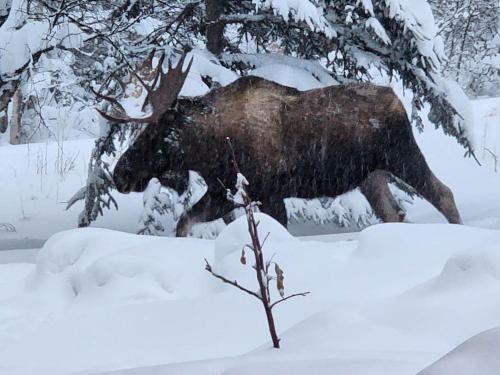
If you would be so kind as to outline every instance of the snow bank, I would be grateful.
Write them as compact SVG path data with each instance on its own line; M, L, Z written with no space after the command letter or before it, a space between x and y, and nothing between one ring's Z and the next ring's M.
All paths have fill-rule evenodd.
M470 375L474 374L487 375L497 375L500 371L500 357L497 352L500 347L500 328L496 327L481 333L469 339L433 364L417 374L420 375Z
M345 241L330 237L334 242L301 241L291 237L282 226L264 214L257 214L261 239L270 233L264 247L265 256L279 263L285 274L285 293L312 292L307 297L294 299L276 307L275 315L282 346L279 352L269 350L269 338L261 305L252 297L211 277L204 269L205 257L218 272L256 291L255 275L250 263L240 264L241 249L249 241L244 217L229 225L215 241L139 236L98 229L73 230L54 235L42 249L35 265L2 265L5 283L0 285L0 375L64 375L72 373L103 374L114 370L116 374L146 375L165 373L211 374L218 373L300 373L309 367L316 374L331 374L332 369L352 375L413 375L470 337L500 323L500 231L450 225L380 224L361 232L359 241ZM272 291L272 299L280 298L276 291Z
M218 237L215 242L215 259L218 260L234 252L241 253L241 249L247 244L251 243L246 216L241 216L228 226ZM276 244L285 241L298 241L279 223L271 217L262 213L254 213L255 220L259 223L258 233L261 240L268 236L266 243L271 244Z
M95 228L87 228L58 233L49 239L39 253L36 264L36 272L32 277L31 284L35 290L51 289L53 295L56 290L60 296L68 305L78 303L86 305L122 303L163 299L174 299L203 293L205 283L190 278L189 268L203 268L202 256L212 258L211 250L196 250L205 247L196 239L173 239L167 244L156 237L144 237Z

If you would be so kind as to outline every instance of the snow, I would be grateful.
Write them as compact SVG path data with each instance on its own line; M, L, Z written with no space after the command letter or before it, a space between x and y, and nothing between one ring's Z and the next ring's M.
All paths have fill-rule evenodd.
M376 17L369 17L366 22L366 27L374 31L377 36L381 39L381 41L387 45L391 45L392 43L390 39L385 30Z
M81 206L80 202L76 208L66 211L66 202L84 185L87 177L88 160L95 141L87 139L62 142L45 142L14 146L6 145L0 147L0 194L1 198L0 223L9 223L15 226L16 232L0 231L0 248L4 248L2 241L17 241L16 248L26 247L21 243L42 242L58 231L74 228L77 224L77 219ZM122 213L110 209L104 217L98 219L96 225L129 232L136 232L141 211L143 206L141 194L122 195L114 192Z
M33 38L34 34L42 36L47 34L48 30L48 24L44 22L32 21L23 26L15 33L9 28L15 25L10 26L11 19L11 15L17 12L11 12L6 22L0 30L1 47L3 52L0 61L0 70L3 74L7 73L11 73L25 64L29 60L31 54L43 48L44 42L38 38Z
M221 60L228 64L238 62L242 62L254 67L255 69L264 68L266 73L267 78L269 78L268 67L273 65L288 66L288 69L293 68L296 74L298 69L303 71L299 75L304 78L304 74L308 74L325 86L339 84L318 61L312 61L284 55L271 53L267 54L221 54ZM290 80L288 84L295 88L294 84L299 82L291 77L284 77L279 71L275 71L272 79L279 79L278 83L285 84L284 78ZM310 88L316 87L317 83L309 77L306 81L315 83Z
M495 161L500 153L500 128L498 125L498 120L500 116L500 100L497 98L487 98L476 102L475 121L476 126L474 136L476 143L477 156L492 169L498 171L498 160Z
M316 374L330 374L333 370L354 375L416 374L478 332L500 325L500 231L445 224L384 224L372 226L361 233L358 240L344 241L330 235L331 243L294 239L282 226L264 214L256 214L261 238L270 233L264 248L265 257L278 262L285 274L285 293L311 291L309 295L279 305L274 311L283 348L278 351L271 349L262 308L255 299L213 278L204 269L205 257L221 273L249 288L257 288L253 270L239 262L242 246L249 240L244 216L228 226L216 241L140 236L94 228L72 230L55 234L41 249L35 264L2 264L2 282L0 286L0 374L17 375L110 374L147 375L164 373L215 374L300 374L307 370ZM272 298L279 298L278 291L272 290ZM473 346L483 345L476 339Z
M0 231L0 375L36 375L289 374L410 375L460 375L474 368L482 375L498 374L500 367L496 353L498 345L500 321L500 175L495 172L499 141L500 98L470 101L454 86L441 84L468 124L482 167L463 157L464 149L427 123L425 133L414 135L434 173L452 189L466 226L446 225L443 217L428 202L418 199L411 205L405 205L408 222L429 224L384 224L371 226L362 232L297 238L269 216L256 213L261 240L268 235L264 248L266 259L273 258L284 272L285 294L311 291L309 295L283 303L274 309L282 350L272 350L261 305L255 299L211 277L205 270L205 259L221 274L252 290L257 290L253 268L240 264L241 250L250 241L244 216L225 228L220 220L207 228L195 227L194 234L223 232L214 240L162 238L130 234L138 230L145 203L161 191L153 185L146 195L114 193L120 211L108 211L87 229L74 229L82 203L65 212L66 201L86 182L89 155L95 141L88 139L61 141L85 136L63 122L74 112L58 114L57 109L47 105L43 112L61 123L59 142L43 142L26 145L0 147L0 223L12 224L16 231ZM319 63L270 54L223 56L224 62L243 61L254 66L252 74L303 90L336 83ZM367 218L368 203L357 189L321 205L319 201L287 200L287 206L319 223L333 222L347 225L349 217L363 225L376 223L376 218ZM181 95L201 95L210 90L201 77L210 76L223 86L238 78L208 53L195 49L191 53L195 60ZM433 32L427 8L416 1L389 0L393 17L405 16L409 29L431 39L423 38L418 48L431 54ZM272 8L279 14L308 20L314 28L321 20L309 1L275 0L258 3ZM354 229L292 223L291 233L311 234ZM4 57L0 63L10 69L27 57L23 54ZM404 96L398 81L379 83L392 86L409 109L412 96ZM155 29L154 21L146 19L135 27L144 31ZM84 117L93 118L90 107L68 122ZM372 16L372 1L362 0L361 4ZM193 189L188 194L193 202L201 189ZM273 287L270 294L276 301L281 295ZM336 215L326 208L335 207Z
M371 0L358 0L358 4L360 3L366 11L366 12L372 16L374 16L373 4Z
M32 282L36 289L51 288L55 282L59 285L61 299L70 304L102 305L129 302L146 301L160 299L174 299L181 295L187 297L199 294L198 288L203 290L204 284L198 285L189 279L189 274L183 272L187 264L197 264L202 265L199 250L202 240L192 239L186 240L178 239L171 242L167 248L158 247L158 238L146 236L142 237L123 233L118 234L108 230L93 228L92 229L61 232L51 237L37 257L36 271L32 276ZM153 248L147 252L149 257L144 257L144 245ZM178 256L181 251L183 256Z
M280 15L286 20L305 21L312 30L317 30L322 31L329 37L336 35L335 31L325 18L321 8L316 6L313 1L305 0L251 0L255 5L257 10L261 8L268 8L273 10L276 15Z
M424 370L418 373L418 375L468 375L473 374L490 375L494 375L498 374L500 367L500 358L498 355L498 349L500 346L500 328L496 327L481 333L469 339L436 362Z
M194 49L186 58L185 67L186 67L192 57L194 62L181 92L181 96L196 96L205 94L211 89L202 81L202 77L209 76L216 82L223 86L230 84L238 78L237 74L219 64L218 60L209 52L205 50Z
M73 24L59 25L51 29L48 21L37 21L31 20L26 23L26 18L28 2L24 0L13 0L11 6L11 10L6 20L0 29L0 48L2 52L0 59L0 71L2 75L8 76L31 60L31 56L38 51L49 46L61 45L68 48L77 48L81 46L82 40L82 35L78 28Z
M252 75L267 79L285 86L295 87L299 90L305 91L310 89L324 87L320 82L309 73L302 69L283 64L270 64L254 69L251 73Z
M415 0L384 0L389 9L389 17L398 20L402 20L407 30L411 31L417 38L417 47L420 53L424 56L431 58L436 66L439 66L439 60L441 51L436 46L436 35L438 31L430 5L427 1Z

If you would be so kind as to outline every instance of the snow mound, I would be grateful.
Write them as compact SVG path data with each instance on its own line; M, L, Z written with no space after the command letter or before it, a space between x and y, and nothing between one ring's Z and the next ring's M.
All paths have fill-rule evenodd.
M395 255L400 254L412 254L417 255L423 252L439 255L454 254L458 249L467 250L478 250L478 237L480 237L482 246L491 246L498 245L500 240L499 230L482 229L461 225L437 224L415 224L387 223L372 226L362 231L360 237L360 244L357 255L361 257L386 256L391 254Z
M225 228L218 237L215 242L215 260L217 261L234 252L240 253L243 247L252 242L248 230L248 226L246 216L241 216ZM258 232L261 242L267 237L266 244L274 244L285 241L297 241L281 224L267 214L259 213L253 214L257 223L258 221Z
M201 261L203 256L211 258L210 251L203 253L201 249L211 250L197 242L203 240L189 239L185 240L171 239L167 241L154 237L140 236L94 228L65 231L57 234L49 239L39 253L31 283L35 290L58 289L59 297L64 304L78 303L91 305L96 302L103 303L114 303L144 301L160 299L176 299L180 295L198 294L200 290L203 265ZM177 256L182 251L182 257Z
M2 270L6 275L6 284L0 286L0 375L22 375L36 373L41 375L92 374L128 369L114 374L148 375L158 373L219 374L264 372L262 365L271 373L304 373L308 369L317 374L328 374L337 369L338 373L382 375L414 375L473 335L500 324L500 231L450 225L380 224L363 231L359 241L345 241L331 235L331 242L319 242L294 239L276 220L257 212L261 240L270 232L263 248L265 258L277 262L284 272L285 295L309 291L307 296L288 300L273 309L282 347L280 351L271 350L262 306L256 299L212 277L204 268L206 258L217 272L253 291L257 290L251 251L246 252L246 265L240 262L242 247L250 241L244 216L228 226L215 241L140 236L98 229L80 229L56 234L46 243L33 267L10 268L7 264ZM270 284L271 299L276 302L280 297L273 279Z
M417 375L498 375L500 372L500 357L498 351L500 347L500 327L496 327L478 334L469 339L450 352L433 364L422 371Z
M496 249L492 249L489 255L478 250L476 253L467 253L457 254L450 257L445 264L441 272L438 276L418 287L413 291L418 295L433 295L450 292L458 292L462 293L471 288L479 286L484 290L488 287L500 288L500 259L498 255L492 256Z

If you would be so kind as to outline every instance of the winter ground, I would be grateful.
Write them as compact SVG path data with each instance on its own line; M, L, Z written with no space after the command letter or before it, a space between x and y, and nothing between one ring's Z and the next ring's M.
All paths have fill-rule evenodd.
M246 242L246 223L241 219L227 228L216 241L146 237L100 229L73 230L56 234L42 248L35 264L3 264L0 288L0 374L17 375L99 374L142 375L165 374L332 374L415 374L475 334L500 325L500 231L442 224L387 224L373 226L363 231L357 241L336 241L334 235L326 242L295 239L269 217L259 216L261 234L271 232L266 248L285 271L285 288L288 293L311 291L309 296L281 304L275 311L283 349L271 350L261 306L249 296L220 283L204 271L204 257L220 272L248 286L254 285L252 270L239 263L242 245ZM481 351L481 357L491 359L493 365L480 360L484 369L498 364L497 357ZM500 335L496 329L488 341L498 349ZM440 366L456 367L451 353ZM457 374L451 371L428 371L423 374ZM499 373L495 367L480 373L484 375ZM459 349L467 353L480 350L473 344L471 348Z
M0 222L14 225L15 233L0 229L0 315L0 375L59 375L256 374L315 374L410 375L422 371L422 375L499 374L498 351L500 343L500 283L500 175L494 171L494 160L485 148L495 153L499 140L500 99L474 101L475 139L482 168L471 159L462 159L463 152L454 140L430 128L416 137L433 171L452 189L466 226L450 226L427 202L419 201L408 207L408 220L416 224L388 224L373 226L360 233L294 238L272 220L262 216L261 232L271 234L264 250L284 268L286 292L311 291L309 296L281 304L275 311L282 347L280 351L271 349L261 306L249 296L221 284L204 271L204 257L227 276L253 287L252 274L239 263L241 248L246 241L245 225L240 221L227 228L216 241L192 239L155 238L111 231L136 232L142 205L142 195L116 196L121 210L109 212L94 225L105 229L73 230L80 206L65 212L65 202L85 183L88 158L94 141L87 140L0 147ZM310 227L294 228L297 233L311 232ZM55 233L41 250L36 249Z

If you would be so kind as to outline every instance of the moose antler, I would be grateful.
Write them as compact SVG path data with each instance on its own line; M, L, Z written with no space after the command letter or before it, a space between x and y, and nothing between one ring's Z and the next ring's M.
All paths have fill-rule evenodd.
M97 109L101 116L113 123L127 123L131 122L142 123L154 123L159 121L165 112L169 110L177 98L184 84L193 62L192 57L185 72L183 68L186 56L185 52L174 69L169 61L169 71L164 73L162 67L165 57L165 53L162 54L157 65L156 69L152 69L152 61L155 53L154 49L138 70L132 72L133 76L137 79L146 91L147 95L142 107L143 112L149 103L152 108L152 112L150 116L136 118L129 116L125 109L117 99L92 90L97 97L112 104L113 115ZM139 75L142 71L149 80L153 79L150 84L146 83ZM119 78L115 77L122 88L126 86Z

